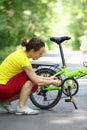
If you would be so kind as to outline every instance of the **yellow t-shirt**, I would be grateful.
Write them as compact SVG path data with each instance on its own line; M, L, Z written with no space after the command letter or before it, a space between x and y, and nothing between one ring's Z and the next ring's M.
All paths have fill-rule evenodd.
M7 56L7 58L1 63L0 68L0 84L6 84L9 80L11 78L17 74L23 72L23 70L24 72L23 67L27 66L31 66L31 61L30 63L29 59L24 51L20 50L16 51Z

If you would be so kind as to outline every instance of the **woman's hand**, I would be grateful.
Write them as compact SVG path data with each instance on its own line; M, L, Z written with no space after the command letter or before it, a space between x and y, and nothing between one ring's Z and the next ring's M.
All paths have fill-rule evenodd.
M54 79L53 85L56 86L60 86L62 84L61 80L57 79Z

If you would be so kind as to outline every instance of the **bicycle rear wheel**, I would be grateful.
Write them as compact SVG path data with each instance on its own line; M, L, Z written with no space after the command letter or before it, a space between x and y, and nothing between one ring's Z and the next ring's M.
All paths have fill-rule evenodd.
M41 109L49 109L55 106L59 101L62 95L62 90L50 90L52 91L48 90L41 90L41 87L39 86L37 91L36 92L31 94L30 97L31 100L33 104L37 107ZM53 75L55 72L54 70L47 68L43 68L39 69L36 71L37 75L45 77L49 77ZM48 86L44 86L47 88L53 88L56 86L50 85ZM59 76L58 78L60 78Z

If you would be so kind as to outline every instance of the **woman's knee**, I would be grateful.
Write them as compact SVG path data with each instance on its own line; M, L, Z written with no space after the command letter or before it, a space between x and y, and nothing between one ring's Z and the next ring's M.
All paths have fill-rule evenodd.
M28 80L28 82L27 80L23 86L24 87L29 88L33 88L34 83L32 81Z
M38 85L33 83L33 82L29 80L27 81L26 81L23 87L24 87L29 90L31 89L32 92L36 92L38 88Z

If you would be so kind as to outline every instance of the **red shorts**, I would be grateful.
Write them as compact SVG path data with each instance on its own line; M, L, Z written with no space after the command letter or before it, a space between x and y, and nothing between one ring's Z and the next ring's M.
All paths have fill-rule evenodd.
M22 87L28 79L29 80L30 80L26 74L27 73L24 72L20 73L13 77L8 81L6 85L0 85L0 100L4 100L3 101L8 99L14 96L19 93ZM34 84L32 91L33 92L34 92L38 89L38 85L36 84Z

